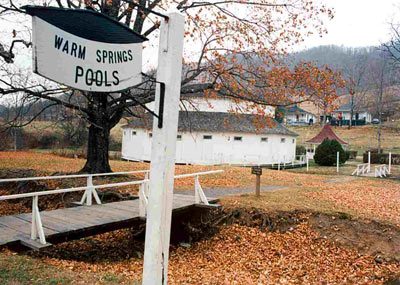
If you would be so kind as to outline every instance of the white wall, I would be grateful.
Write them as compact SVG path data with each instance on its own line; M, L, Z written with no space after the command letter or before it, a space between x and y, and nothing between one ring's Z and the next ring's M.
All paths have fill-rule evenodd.
M183 137L177 141L176 160L177 163L184 163L208 165L221 164L256 164L289 163L295 160L296 138L285 135L263 135L236 133L177 133ZM151 142L150 131L142 129L133 129L126 126L123 130L122 151L122 157L125 159L141 161L149 161L151 156ZM243 138L241 141L235 141L234 136ZM204 135L212 136L212 139L205 139ZM267 142L261 141L261 138L268 138ZM286 142L281 142L282 137ZM137 134L132 134L133 130Z
M360 114L359 115L359 120L363 120L365 117L367 123L371 123L372 117L370 113L366 111L360 112L353 111L353 120L357 119L356 118L356 113ZM349 111L345 111L343 112L335 112L334 115L335 118L339 118L338 117L340 113L342 114L342 119L345 120L350 120L350 116L351 112Z
M286 115L286 121L297 122L304 122L309 123L310 119L313 119L313 122L316 123L315 116L311 114L305 113L293 114L295 113L291 113Z
M208 98L209 99L201 98L189 98L184 100L180 104L180 110L196 111L213 112L219 112L236 111L243 114L249 114L254 113L254 110L248 110L245 102L240 103L236 103L229 99L219 98L220 99ZM264 112L266 116L274 116L275 112L275 107L270 106L266 106L266 108ZM146 105L149 109L154 110L154 104L153 102Z

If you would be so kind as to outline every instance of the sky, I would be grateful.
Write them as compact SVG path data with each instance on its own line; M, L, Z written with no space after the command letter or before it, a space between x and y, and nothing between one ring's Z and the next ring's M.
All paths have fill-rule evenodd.
M301 49L313 47L321 45L340 45L353 47L366 46L374 46L379 45L390 38L389 33L390 28L389 24L397 17L399 23L400 18L400 0L316 0L321 2L334 9L335 13L335 18L327 22L325 26L329 33L322 38L315 36L309 38L298 48Z

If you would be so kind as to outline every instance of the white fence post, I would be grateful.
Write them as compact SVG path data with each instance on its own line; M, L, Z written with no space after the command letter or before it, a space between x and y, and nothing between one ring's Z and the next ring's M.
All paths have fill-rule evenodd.
M146 181L144 189L144 193L146 196L147 198L149 195L149 183L147 182ZM145 180L148 180L149 178L149 172L146 172L145 175Z
M371 152L368 152L368 174L371 170L371 166L370 168L371 162Z
M341 153L337 152L337 173L339 173L339 168L340 154Z
M145 182L141 184L140 183L139 192L139 213L141 217L145 217L147 213L147 209L148 201L145 193L145 189L147 188L146 184L148 184Z
M39 236L40 243L42 244L46 244L46 241L42 224L39 210L38 205L38 196L34 196L32 202L32 217L31 234L31 238L32 240L36 240Z
M388 172L389 176L391 173L391 164L392 158L391 160L392 156L391 151L389 154L388 170Z
M195 177L195 203L198 204L201 202L202 202L207 205L209 205L209 203L200 184L199 181L199 177L197 174Z
M307 155L306 159L307 171L309 171L309 159Z
M90 206L92 205L92 197L94 197L97 204L101 204L101 201L97 193L95 188L93 186L93 176L91 175L90 174L87 178L87 187L88 187L85 191L83 195L80 203L83 204Z

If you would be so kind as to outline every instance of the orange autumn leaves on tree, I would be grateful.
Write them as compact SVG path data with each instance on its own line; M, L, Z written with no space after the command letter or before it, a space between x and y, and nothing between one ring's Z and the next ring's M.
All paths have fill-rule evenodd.
M318 105L322 99L326 108L330 107L336 98L336 90L343 88L346 83L339 73L335 72L328 67L319 67L307 62L300 63L296 65L285 62L285 56L291 47L303 42L305 38L311 34L318 34L322 36L326 31L323 26L324 22L333 18L333 11L322 4L307 0L290 0L283 3L276 1L258 0L254 1L224 1L198 2L186 1L178 2L178 7L186 16L186 39L184 60L186 68L183 81L183 85L194 80L211 83L212 88L206 92L207 97L217 97L222 95L231 97L239 107L234 107L231 111L236 114L245 113L251 113L263 116L267 114L267 105L278 106L285 106L306 101L311 101ZM245 108L242 102L247 102Z

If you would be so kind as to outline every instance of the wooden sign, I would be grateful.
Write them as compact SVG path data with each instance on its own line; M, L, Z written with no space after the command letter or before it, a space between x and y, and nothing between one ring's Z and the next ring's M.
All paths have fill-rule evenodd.
M148 39L136 33L128 27L105 15L91 10L33 6L23 6L28 14L32 15L33 53L33 71L46 78L75 89L97 92L117 92L131 87L141 82L142 58L142 42Z
M251 170L251 174L258 175L262 175L262 168L258 166L256 167L252 167Z

